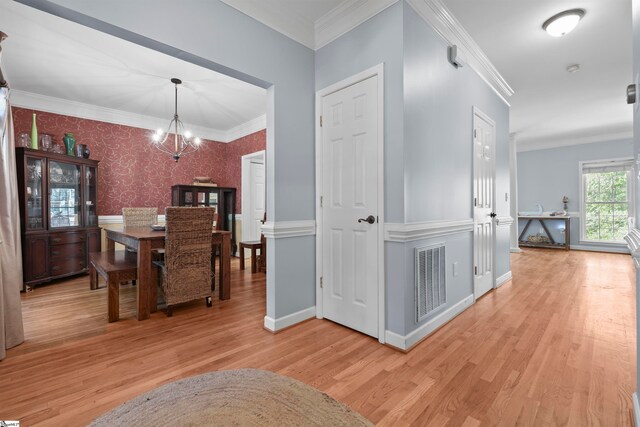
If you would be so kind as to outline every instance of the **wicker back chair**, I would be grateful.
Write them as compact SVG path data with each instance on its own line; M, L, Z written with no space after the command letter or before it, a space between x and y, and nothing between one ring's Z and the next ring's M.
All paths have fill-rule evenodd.
M159 267L159 274L160 290L167 305L167 315L171 317L173 305L201 298L206 298L207 306L211 307L211 285L212 275L211 264L213 223L215 212L214 208L173 207L165 209L166 223L166 232L164 261L155 263Z
M125 227L145 227L149 226L158 222L157 208L122 208L123 222Z

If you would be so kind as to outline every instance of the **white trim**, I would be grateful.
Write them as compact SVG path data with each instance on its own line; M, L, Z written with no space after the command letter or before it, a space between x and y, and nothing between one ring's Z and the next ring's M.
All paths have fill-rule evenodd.
M501 286L505 283L512 279L512 271L508 271L508 272L502 275L496 279L496 284L495 288L499 288Z
M11 100L13 106L97 121L151 130L167 126L167 118L160 118L132 113L114 109L58 98L12 89L11 94ZM226 131L184 123L192 132L200 137L211 141L228 143L266 128L266 115L263 115Z
M632 396L633 403L634 421L634 425L636 426L640 426L640 404L638 400L638 393L634 392Z
M512 247L511 249L510 247L510 252L513 253L520 253L523 251L518 247Z
M311 236L316 234L316 220L305 220L303 221L277 221L279 222L268 221L262 225L262 232L266 238L283 238L307 236Z
M589 245L580 244L576 245L570 245L571 250L591 251L598 252L602 252L619 253L626 254L630 253L628 247L624 244L616 244L614 247L613 245L597 244Z
M500 227L505 226L510 226L514 223L514 219L510 216L504 216L500 217L496 217L496 226Z
M384 64L381 63L327 87L316 92L316 98L315 102L316 112L315 126L316 208L317 229L316 238L316 305L318 318L323 318L323 295L319 280L322 276L323 257L322 222L322 210L320 206L320 199L323 193L322 182L322 130L320 126L320 117L322 110L322 98L332 93L377 75L378 91L377 119L378 129L378 202L377 211L379 231L378 236L378 305L378 339L381 344L385 342L386 303L385 298L386 289L385 270L384 233L382 225L385 217L384 203L385 199L384 188Z
M358 26L364 22L397 2L399 0L346 0L330 11L315 21L315 41L314 48L317 50L335 40Z
M245 191L241 191L241 211L246 212L250 207L250 191L245 190L250 188L250 167L251 159L255 159L257 158L261 159L266 166L266 150L262 150L257 152L252 153L241 156L241 189L244 189ZM247 240L249 235L250 223L248 222L242 221L241 225L243 240ZM265 169L265 184L266 182L266 167Z
M115 224L123 224L123 216L121 215L100 215L98 218L98 225ZM158 215L158 221L160 222L164 222L165 220L165 215Z
M239 139L257 132L266 129L267 120L265 114L241 124L226 131L224 131L224 138L221 142L233 142Z
M255 19L261 23L311 49L314 49L315 41L315 36L312 22L289 9L284 3L270 0L251 1L241 0L223 0L221 1L241 12Z
M268 316L264 316L264 327L270 331L275 332L304 321L316 316L316 308L317 307L313 306L294 313L275 319Z
M385 241L400 242L408 242L453 234L473 231L473 219L458 219L454 220L431 221L415 223L388 223L384 225L384 237Z
M562 147L618 140L633 138L633 132L632 129L622 132L615 132L598 135L593 135L581 137L559 138L554 139L549 137L541 137L526 141L518 140L517 146L517 152L522 152L557 148ZM629 127L632 126L630 122Z
M386 343L396 348L403 350L408 350L434 332L439 328L457 316L470 306L474 304L474 295L469 295L461 301L431 319L407 335L403 336L390 331L385 332Z
M238 221L242 221L243 219L243 217L241 213L239 214L235 214L235 220Z
M408 0L408 2L417 13L421 17L434 28L437 33L442 37L451 45L455 45L462 51L462 55L466 58L468 64L496 93L508 106L507 98L513 95L514 91L494 66L482 50L443 3L442 0Z

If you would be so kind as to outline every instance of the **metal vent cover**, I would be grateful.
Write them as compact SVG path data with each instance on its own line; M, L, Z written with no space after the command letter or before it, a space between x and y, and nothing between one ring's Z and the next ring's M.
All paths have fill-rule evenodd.
M426 318L429 313L446 303L446 277L445 244L431 245L433 246L420 247L415 249L415 270L416 320L418 322Z

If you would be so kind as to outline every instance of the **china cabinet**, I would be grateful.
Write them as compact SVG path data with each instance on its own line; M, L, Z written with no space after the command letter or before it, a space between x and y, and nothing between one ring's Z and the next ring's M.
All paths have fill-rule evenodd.
M97 213L97 183L98 161L22 147L17 147L16 155L23 252L23 278L24 288L55 279L81 273L88 272L88 253L101 251L101 239Z

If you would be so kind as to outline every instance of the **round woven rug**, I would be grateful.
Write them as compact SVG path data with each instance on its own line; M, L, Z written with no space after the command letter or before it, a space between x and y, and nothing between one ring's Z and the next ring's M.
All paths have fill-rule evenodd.
M343 404L316 389L296 380L267 371L251 369L212 372L184 379L164 385L129 401L96 419L90 426L201 426L205 425L228 426L305 426L309 425L344 426L372 426L369 421Z

